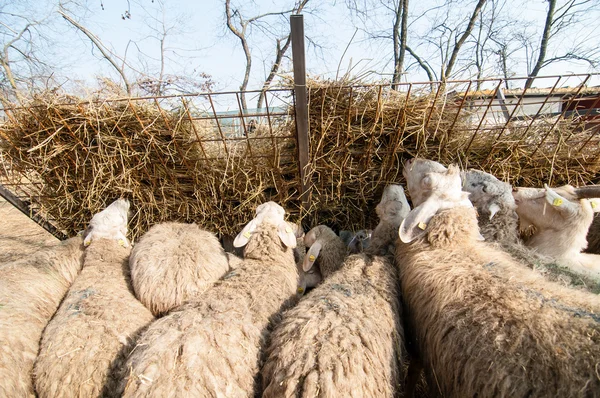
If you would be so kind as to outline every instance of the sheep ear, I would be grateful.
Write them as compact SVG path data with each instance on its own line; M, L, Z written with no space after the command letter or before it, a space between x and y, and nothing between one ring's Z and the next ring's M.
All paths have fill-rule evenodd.
M278 229L278 233L279 237L284 245L289 248L295 248L297 245L297 239L293 229L285 222L284 222L279 225Z
M233 244L234 247L241 247L245 246L248 242L252 234L257 228L258 222L256 219L252 219L242 230L235 238Z
M310 248L306 254L303 261L303 270L304 272L308 272L313 266L316 260L319 255L322 246L320 242L315 242Z
M85 237L83 242L86 247L90 245L92 241L92 228L90 227L83 232L83 233Z
M408 243L422 236L426 233L427 224L429 221L438 210L440 206L437 200L432 198L430 198L409 212L406 218L402 222L399 229L399 235L402 242Z
M553 190L546 185L548 184L544 184L544 188L546 189L546 196L545 194L546 201L559 211L566 212L570 214L576 213L578 208L576 204L561 196Z
M596 213L600 212L600 199L596 198L592 198L594 199L589 199L589 202L594 212L595 213Z
M493 220L491 219L497 214L500 209L499 205L495 203L492 203L488 208L488 209L490 213L489 220Z

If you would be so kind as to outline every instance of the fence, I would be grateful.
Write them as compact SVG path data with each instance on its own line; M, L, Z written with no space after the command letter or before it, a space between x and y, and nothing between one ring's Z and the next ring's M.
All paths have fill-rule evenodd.
M0 127L1 189L32 216L54 225L56 233L71 235L85 226L91 215L117 196L131 198L135 211L130 228L136 237L154 223L167 220L194 221L222 234L233 234L249 219L256 205L264 200L276 200L307 227L325 222L339 229L354 229L372 226L377 220L372 211L386 183L402 183L401 164L408 157L423 156L443 162L482 169L516 185L571 184L580 185L599 181L600 164L600 89L589 86L600 78L599 74L539 77L534 85L548 88L522 90L525 78L397 84L393 89L388 85L361 85L351 82L307 81L309 148L300 151L296 131L294 92L290 89L268 90L263 110L242 111L239 92L85 101L72 97L40 96L27 106L4 109L6 120ZM306 173L306 187L301 186L300 170ZM308 159L301 168L300 157Z

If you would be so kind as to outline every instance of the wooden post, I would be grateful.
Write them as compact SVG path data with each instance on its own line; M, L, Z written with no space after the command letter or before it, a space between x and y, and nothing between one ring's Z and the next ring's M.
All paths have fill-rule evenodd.
M296 135L297 141L300 181L300 190L302 207L304 211L308 211L310 207L310 189L309 182L307 177L308 171L307 167L309 163L309 136L308 109L306 83L305 53L304 34L303 15L297 14L290 17L294 77L295 109Z

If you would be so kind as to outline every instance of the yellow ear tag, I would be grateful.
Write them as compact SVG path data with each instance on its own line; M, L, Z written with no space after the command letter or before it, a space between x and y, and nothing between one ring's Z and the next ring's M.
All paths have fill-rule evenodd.
M563 200L559 198L555 198L557 199L554 199L553 204L552 202L553 206L554 206L558 207L562 205L563 204Z
M125 243L124 240L120 239L119 238L118 243L119 245L123 247L125 247Z
M86 246L86 247L90 245L91 243L91 239L90 241L84 242L84 246Z
M590 202L592 209L595 209L597 206L596 202L594 201L590 201Z
M244 237L249 239L251 237L251 233L247 231L247 233L246 231L243 235Z
M425 230L427 226L427 224L423 222L420 222L418 225L418 226L421 230Z
M293 232L291 228L288 226L285 228L285 232L287 233L291 233Z
M317 259L316 258L314 255L310 255L309 257L309 261L312 262L313 262Z
M304 293L304 289L302 287L298 287L297 289L297 293L302 294Z

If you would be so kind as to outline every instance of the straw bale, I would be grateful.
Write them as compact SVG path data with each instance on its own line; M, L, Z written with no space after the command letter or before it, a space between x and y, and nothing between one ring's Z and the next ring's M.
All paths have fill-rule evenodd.
M399 267L403 301L407 309L407 323L413 332L419 353L429 377L429 384L437 393L448 397L483 396L519 397L576 396L597 396L600 389L600 379L597 372L600 361L600 299L598 295L564 287L548 281L538 273L512 260L507 254L485 242L479 242L475 209L458 207L437 213L428 224L427 235L409 244L398 243L396 258Z
M219 241L214 234L200 229L198 225L169 222L153 226L140 240L133 249L129 260L132 284L137 297L155 316L159 316L201 294L210 287L229 270L229 261Z
M253 234L244 251L244 261L195 301L185 304L152 324L143 334L127 362L125 370L127 374L121 384L125 397L177 396L212 397L218 396L245 397L255 397L255 378L259 372L261 350L270 333L271 324L277 321L279 312L289 307L295 300L298 278L292 250L283 246L277 234L277 227L269 223L262 223Z
M130 248L121 247L116 240L99 239L94 241L86 248L83 269L69 290L59 309L44 331L39 353L34 369L35 389L40 397L71 397L116 396L117 371L122 367L127 356L134 347L138 335L153 319L152 314L135 297L130 286L128 260Z
M271 200L276 201L292 212L297 211L293 200L297 195L298 180L294 141L288 137L293 125L287 120L268 130L258 128L252 137L225 137L213 122L187 112L187 104L174 106L146 99L102 100L85 101L77 97L46 93L35 98L29 104L6 111L7 119L0 127L0 146L5 172L27 175L36 184L35 199L40 202L43 212L55 219L59 228L71 236L85 228L86 223L110 198L125 197L137 206L128 228L134 240L152 225L164 221L195 222L221 234L236 234L247 219L252 217L254 208L260 203Z
M505 129L483 124L479 127L478 110L467 104L460 110L460 100L431 89L429 85L415 86L410 93L391 90L388 86L366 86L354 81L335 81L309 80L310 163L309 168L312 183L311 212L315 215L313 224L324 223L336 229L354 230L374 227L371 223L375 218L372 210L385 184L403 182L400 170L401 161L411 157L420 156L446 164L455 163L489 172L514 185L542 186L544 182L556 185L567 183L581 185L598 180L600 167L600 149L592 128L586 130L579 120L550 117L539 117L535 120L513 121Z
M335 230L357 230L375 227L373 210L385 184L403 182L398 166L407 158L417 156L484 170L516 186L533 186L571 184L577 186L600 180L600 139L594 131L596 125L573 118L540 115L535 119L513 120L508 125L480 123L481 109L476 108L474 99L444 93L433 84L414 85L409 92L348 80L331 81L312 79L307 82L308 94L310 151L307 169L310 189L309 208L300 211L298 159L294 120L272 120L271 127L262 123L247 137L228 136L221 122L210 120L211 114L188 113L193 98L169 107L157 99L104 100L84 101L80 98L52 93L39 96L26 106L7 111L7 121L0 126L0 150L7 170L27 176L40 184L32 198L41 203L43 211L58 222L60 228L72 236L107 201L103 197L126 197L138 205L130 227L133 238L141 236L150 226L163 221L195 222L221 235L235 235L258 204L270 200L280 203L292 216L293 221L305 221L306 228L326 223Z
M45 248L34 254L29 254L20 260L4 264L0 268L0 397L34 397L32 374L35 359L38 353L43 330L55 312L71 284L81 270L83 259L83 240L79 237L75 237L49 248Z

